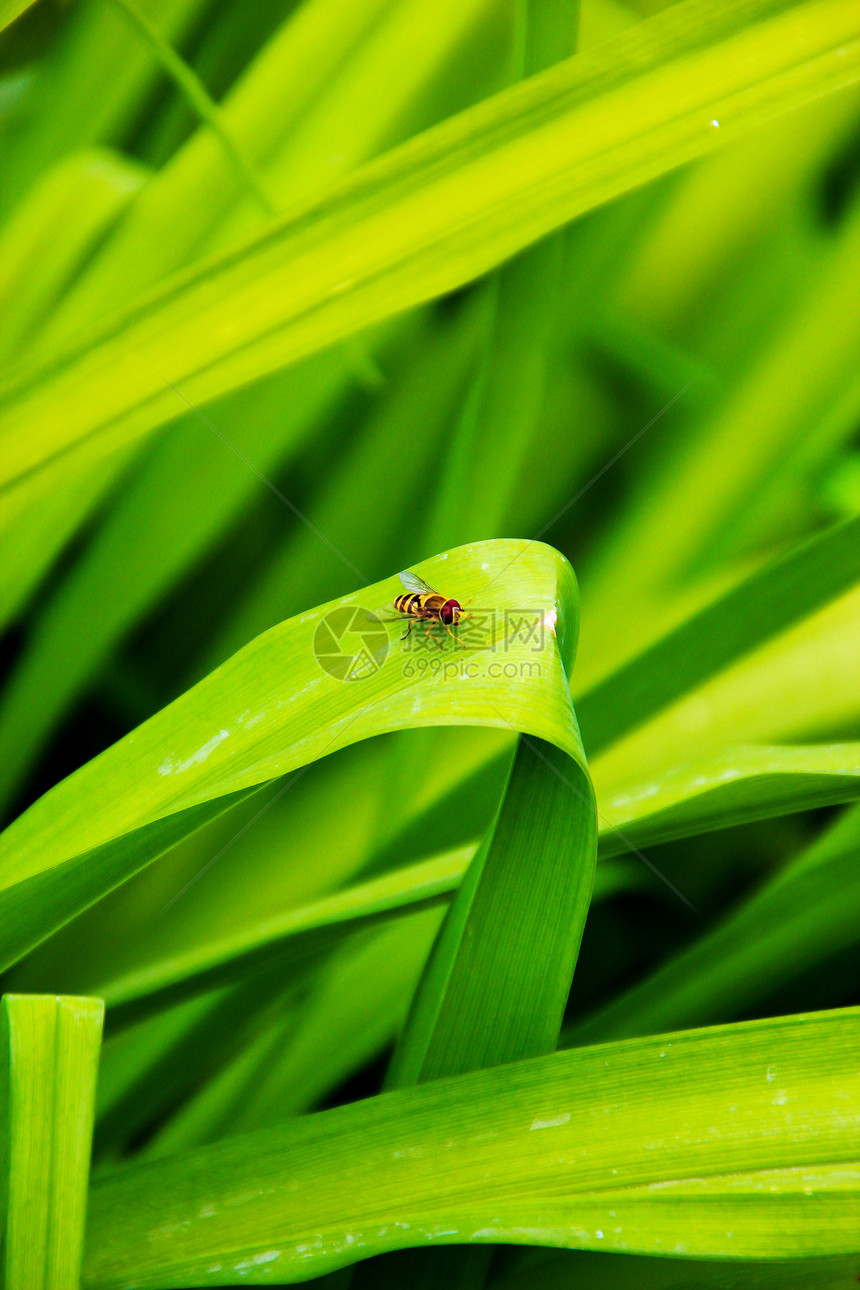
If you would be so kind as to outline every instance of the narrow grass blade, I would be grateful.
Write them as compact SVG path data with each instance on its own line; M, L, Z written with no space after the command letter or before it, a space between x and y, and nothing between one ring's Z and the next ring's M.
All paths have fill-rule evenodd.
M688 691L772 637L834 599L860 579L860 519L854 519L827 531L754 574L577 699L577 707L586 747L593 756Z
M156 58L203 123L212 131L239 180L265 215L272 217L277 211L255 168L225 124L220 110L195 72L175 50L133 0L110 0L115 8L125 15L142 40L149 46Z
M850 743L830 745L730 747L638 782L633 781L602 794L598 763L598 856L604 859L632 850L776 816L854 800L860 790L860 745ZM420 853L421 846L435 820L446 819L445 841L453 847L475 836L492 811L488 800L504 767L496 760L487 762L441 801L411 819L377 855L371 867L385 868Z
M0 699L0 803L8 804L59 722L106 665L112 653L133 628L174 587L236 515L266 486L236 454L241 452L264 476L276 472L290 452L298 449L323 414L337 404L353 380L346 355L333 350L215 403L206 413L210 426L176 397L176 406L185 413L154 445L62 581L42 603L31 624L26 645Z
M89 998L5 995L0 1006L0 1221L4 1229L5 1290L78 1290L82 1254L96 1083L103 1013L102 1001Z
M65 155L95 144L116 144L125 134L150 93L159 71L148 52L122 17L105 4L81 3L67 15L45 57L29 97L24 127L7 138L4 154L4 181L0 195L0 210L4 216L40 176ZM148 0L148 14L170 41L178 41L206 8L205 0ZM112 68L111 76L81 75L81 68Z
M585 762L525 738L519 744L498 816L471 864L444 923L416 997L407 1027L389 1073L389 1085L396 1087L550 1052L555 1047L593 888L596 853L596 816Z
M0 339L0 353L4 360L19 354L59 296L68 286L76 272L142 187L150 174L143 165L107 148L92 148L71 155L46 173L0 230L0 307L3 323Z
M601 802L601 855L620 854L625 848L625 838L633 845L642 847L776 816L854 800L860 793L860 743L829 745L729 748L608 797Z
M678 1025L696 1025L744 1015L782 983L791 980L816 963L823 963L856 942L860 915L860 813L855 807L820 839L690 946L566 1033L563 1042L581 1044L650 1033Z
M315 208L284 219L244 246L167 284L144 304L111 321L96 335L44 369L24 374L6 390L0 431L6 523L21 504L14 491L76 449L92 461L149 432L175 411L165 377L195 402L204 401L384 318L472 279L577 214L710 149L727 129L740 129L856 78L860 52L853 15L837 0L809 0L786 9L772 0L727 0L718 6L686 0L600 49L565 62L437 127L362 170Z

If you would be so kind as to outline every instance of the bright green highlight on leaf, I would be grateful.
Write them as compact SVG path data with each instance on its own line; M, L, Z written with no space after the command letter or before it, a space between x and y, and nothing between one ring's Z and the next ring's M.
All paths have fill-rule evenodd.
M856 1150L860 1015L856 1009L682 1033L561 1053L410 1088L299 1120L251 1140L239 1136L195 1153L124 1170L94 1186L86 1287L227 1285L236 1276L250 1284L293 1283L380 1251L436 1242L505 1241L714 1257L783 1256L851 1252L860 1220Z
M745 128L856 78L860 52L853 15L841 0L810 0L786 11L772 0L710 4L687 0L600 50L572 59L499 95L371 164L321 203L268 228L259 238L186 276L180 275L142 305L122 314L73 352L8 385L0 414L4 522L9 524L33 498L33 486L49 491L66 453L76 450L91 463L176 415L171 383L193 402L206 400L474 278L576 215L715 146L717 129Z
M499 621L483 648L463 654L453 642L437 658L411 654L382 624L366 639L367 613L387 616L403 585L394 577L295 618L265 633L169 707L46 795L6 831L0 840L1 957L8 963L133 873L239 796L360 739L416 725L478 725L520 731L555 744L580 763L583 757L565 673L574 646L577 617L575 581L568 563L548 546L499 541L462 548L422 564L417 572L439 584L455 587L464 601L491 588ZM349 682L327 673L316 655L330 647L329 614L339 630L347 619L364 674ZM102 807L94 812L89 793L95 791ZM46 923L46 908L52 909L53 927Z
M0 30L6 27L24 12L35 0L4 0L0 7Z
M2 1232L6 1290L77 1290L83 1247L97 1070L104 1008L100 999L70 997L5 995L0 1002L0 1227Z

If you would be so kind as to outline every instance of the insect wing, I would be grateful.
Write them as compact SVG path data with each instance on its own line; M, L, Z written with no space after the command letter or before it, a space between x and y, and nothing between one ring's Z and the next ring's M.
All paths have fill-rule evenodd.
M410 571L404 571L399 574L402 585L409 591L420 594L440 594L422 579Z

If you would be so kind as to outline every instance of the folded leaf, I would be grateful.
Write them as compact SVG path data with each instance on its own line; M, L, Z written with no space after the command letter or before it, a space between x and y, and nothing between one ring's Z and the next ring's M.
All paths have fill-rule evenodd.
M600 804L598 854L603 860L596 872L594 898L602 899L635 884L635 870L614 868L608 857L627 854L631 850L756 820L854 799L860 794L860 745L731 749L662 777L657 784L641 785ZM250 973L259 965L276 959L292 965L352 928L395 917L426 905L442 904L458 889L476 847L471 843L345 889L333 895L250 926L230 938L199 944L183 953L156 960L130 974L101 982L94 991L106 999L112 1026L123 1025L172 998L193 994ZM649 876L643 865L640 876L643 881ZM424 829L432 827L433 811Z
M294 618L265 633L179 699L46 794L0 836L0 962L8 964L162 852L243 795L344 746L373 735L419 725L478 725L518 730L556 744L576 760L582 755L565 672L576 627L575 583L568 563L549 547L501 542L470 545L422 564L421 573L466 601L497 575L493 621L474 625L478 646L470 652L447 638L448 649L411 652L385 621L402 586L396 576Z

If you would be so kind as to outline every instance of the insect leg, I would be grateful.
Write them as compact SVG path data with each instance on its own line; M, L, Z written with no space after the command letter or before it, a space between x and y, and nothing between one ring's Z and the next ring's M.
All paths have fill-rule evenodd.
M435 618L433 621L432 619L425 635L429 637L434 628L436 624ZM439 646L441 650L443 647L443 643L439 640Z

